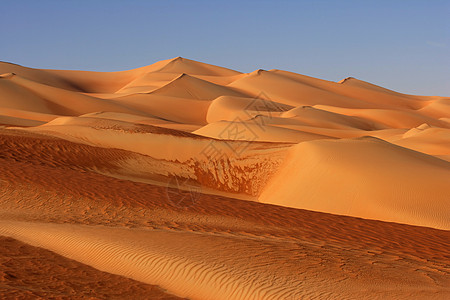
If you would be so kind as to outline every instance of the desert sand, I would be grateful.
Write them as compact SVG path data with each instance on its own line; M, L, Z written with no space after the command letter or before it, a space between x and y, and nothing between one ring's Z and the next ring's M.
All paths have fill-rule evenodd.
M261 70L245 73L178 57L136 69L117 72L104 72L34 69L0 61L0 294L0 298L124 299L450 299L450 97L406 95L351 77L332 82L281 70Z

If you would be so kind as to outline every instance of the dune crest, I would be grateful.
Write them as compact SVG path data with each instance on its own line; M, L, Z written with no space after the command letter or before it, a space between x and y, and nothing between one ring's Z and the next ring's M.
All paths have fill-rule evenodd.
M0 298L17 297L123 297L153 299L295 299L450 299L450 271L448 267L450 232L450 98L402 94L353 77L334 82L281 70L257 70L245 73L180 57L176 57L136 69L114 72L33 69L0 61L0 241L11 246L0 248L0 285ZM44 286L54 278L56 283L53 291L28 283L20 266L21 254L40 259L27 265L32 270L58 263L50 278L37 271L33 274ZM78 283L63 274L67 269L91 289L66 293ZM109 286L114 283L128 288L116 293ZM87 274L101 278L101 284L91 282ZM2 263L2 255L10 255L14 260Z

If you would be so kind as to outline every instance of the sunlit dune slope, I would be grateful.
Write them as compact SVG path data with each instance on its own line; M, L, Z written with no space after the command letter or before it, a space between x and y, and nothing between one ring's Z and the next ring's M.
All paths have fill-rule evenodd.
M7 63L1 63L0 94L0 123L63 138L71 141L108 148L113 147L149 156L155 159L181 162L176 168L159 170L158 174L183 176L211 188L213 193L229 192L244 193L261 201L336 213L438 227L447 226L435 211L447 212L449 190L441 185L448 179L448 172L438 175L432 171L422 181L426 188L420 190L417 183L429 159L427 154L445 160L450 156L448 132L449 98L405 95L350 77L337 83L279 70L259 70L247 74L178 57L140 68L117 72L67 71L33 69ZM317 167L301 175L303 168L281 181L291 188L281 188L272 177L278 170L282 160L289 166L294 159L291 153L310 146L313 140L334 140L359 138L370 136L425 154L415 158L413 163L401 161L409 151L387 144L392 151L379 151L377 143L358 140L324 144L327 151L334 152L334 145L352 145L344 165L338 164L335 171L332 164L338 162L342 156L323 158L321 151L314 149L297 155L309 160L316 156ZM155 135L142 128L146 125L156 126L195 133L191 138L175 137L172 130L164 135ZM328 185L327 180L339 187L341 200L333 204L323 195L313 191ZM323 176L311 179L321 167L352 183L353 189L341 187ZM381 182L361 174L372 173L370 165L375 158L389 163L376 165L385 180ZM290 190L303 184L308 187L311 182L315 183L294 200L284 194ZM335 210L336 203L353 203L354 199L367 210L352 211L342 206L340 210ZM252 150L256 142L274 143L273 147L264 145L265 154L256 156ZM231 171L235 168L254 167L262 164L266 166L263 172ZM285 145L281 154L272 159L270 148L277 149L277 142ZM351 154L359 151L360 144L364 153L375 152L363 159ZM397 174L394 181L388 180L382 174ZM436 195L437 200L430 204L426 195ZM366 188L381 185L377 194ZM429 203L427 207L414 208L417 203ZM203 174L215 174L207 183ZM392 206L402 208L397 210L383 204L393 201ZM308 176L297 185L296 177ZM365 190L372 200L362 199ZM223 171L217 172L216 167L223 164ZM200 174L193 170L199 166L203 170ZM367 205L371 200L379 204L373 206ZM254 178L257 184L249 184L250 178ZM444 171L449 167L441 162ZM269 179L273 183L269 186L265 186ZM217 153L208 153L213 147ZM140 128L133 128L134 124L140 124ZM148 174L156 172L154 166ZM409 210L410 217L403 216ZM322 204L316 205L318 198Z
M448 231L347 217L204 194L202 189L197 192L195 198L183 203L178 202L169 195L167 187L115 178L112 174L120 174L124 170L116 167L118 162L136 154L118 149L89 146L26 132L5 130L0 160L3 170L0 176L2 206L0 210L0 235L9 236L35 246L42 247L100 270L159 286L174 294L193 299L283 299L307 297L404 299L423 298L445 299L448 294ZM137 292L129 289L130 295Z
M246 73L178 57L139 68L114 72L34 69L0 61L0 244L0 276L0 298L59 297L123 298L124 293L131 299L275 299L450 299L450 271L450 97L402 94L352 77L333 82L281 70L258 70Z
M2 285L0 296L4 299L35 299L39 298L48 299L52 298L67 299L96 298L120 299L132 295L139 298L173 300L181 298L165 293L162 289L131 280L123 277L101 272L91 267L63 257L44 249L31 246L10 238L0 237L0 281Z
M265 188L259 199L264 202L339 214L440 228L450 229L449 181L450 175L450 163L424 154L400 147L372 138L364 138L355 140L321 141L305 142L291 148L285 163Z

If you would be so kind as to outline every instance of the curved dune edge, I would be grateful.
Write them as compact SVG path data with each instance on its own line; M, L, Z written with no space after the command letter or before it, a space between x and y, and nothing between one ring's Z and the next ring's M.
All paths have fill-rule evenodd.
M284 285L274 285L268 277L264 278L264 274L255 270L239 270L233 269L231 264L222 263L218 261L212 265L207 264L205 254L213 249L207 249L206 253L196 253L197 258L183 254L183 244L189 241L192 243L197 240L194 233L185 238L186 233L162 233L125 229L103 228L93 228L71 225L33 224L9 222L5 224L0 223L0 234L12 237L33 245L45 248L107 272L121 275L144 282L158 285L180 296L195 299L275 299L297 298L303 295L295 288L301 283L287 280ZM242 280L249 275L253 278L249 286L247 280ZM200 247L194 250L190 247L186 252L201 251Z
M5 299L121 299L129 297L137 299L177 300L181 298L168 294L159 287L146 284L123 277L100 271L42 248L32 246L11 238L0 236L0 298Z
M102 169L95 172L123 179L150 183L165 186L173 176L199 184L206 193L252 200L291 207L379 220L450 230L448 217L450 208L448 182L450 175L450 166L448 162L419 152L409 150L375 138L367 137L356 139L325 139L302 142L297 144L266 143L214 140L191 134L156 127L90 117L65 117L56 119L45 125L22 130L26 132L35 132L106 149L121 149L130 151L114 162L116 170ZM226 154L212 159L205 154L211 146ZM238 154L228 147L236 144L245 150ZM10 152L15 150L8 146Z
M372 257L368 249L350 250L349 256L343 255L342 249L309 242L299 244L267 237L265 239L230 235L216 235L181 232L154 231L143 229L129 229L98 226L34 223L3 221L0 225L0 234L14 238L33 245L45 248L103 271L128 277L136 280L161 286L176 295L193 299L295 299L319 297L344 298L351 297L366 298L368 291L375 297L403 299L426 297L439 298L449 293L449 288L443 288L445 268L434 271L435 284L431 284L422 278L420 274L413 274L417 270L407 262L403 262L395 255L383 254L376 258ZM404 276L408 275L408 280L402 280L390 271L386 278L378 277L383 273L383 269L373 269L373 263L393 265ZM350 281L345 279L354 268L369 271ZM375 280L370 278L380 272Z
M211 189L219 192L244 194L253 198L257 197L267 181L282 161L290 144L278 143L264 143L214 140L192 134L162 128L154 126L137 125L132 123L85 117L81 118L63 117L54 120L42 126L19 130L25 133L37 133L66 140L75 143L98 147L105 149L120 149L129 151L128 155L123 155L122 159L117 161L116 165L130 175L127 179L136 179L140 176L142 180L153 175L171 177L177 177L194 180L205 189ZM121 175L117 170L105 170L104 174Z
M281 70L261 70L245 73L178 57L140 68L116 72L97 72L33 69L0 61L0 234L46 249L104 271L158 285L174 294L195 299L450 299L450 271L448 263L450 244L450 97L403 95L351 77L337 83ZM22 273L20 280L27 282L26 274ZM135 293L128 298L140 298Z
M262 202L331 213L421 226L425 226L447 230L450 230L450 192L448 186L450 175L450 163L425 154L400 147L372 137L358 139L324 140L300 143L290 148L284 162L266 185L258 199Z
M240 141L213 140L196 135L161 129L153 126L136 126L131 123L86 117L78 118L66 117L56 119L42 126L26 129L27 133L31 131L66 139L70 141L105 148L121 149L141 154L146 156L125 158L116 165L127 170L128 177L116 176L127 179L139 179L139 174L150 173L160 176L179 176L196 182L214 194L241 193L261 202L331 213L450 230L450 203L448 183L450 176L450 163L438 158L398 146L376 138L366 137L355 139L328 139L323 135L320 140L313 134L302 136L306 141L295 144L243 142L246 146L239 145ZM204 152L212 145L226 155L210 159ZM238 155L228 147L235 144L246 150ZM268 137L272 132L266 129L265 133ZM411 132L406 137L411 140ZM438 153L446 155L445 151ZM109 172L113 177L115 172ZM228 181L223 178L233 178ZM185 150L174 151L181 148Z
M448 295L448 268L445 260L448 255L448 231L332 215L222 197L201 194L193 206L182 208L175 206L168 198L164 187L121 180L101 175L92 170L105 169L113 173L115 160L132 155L127 151L89 146L22 131L5 130L5 135L0 139L2 172L0 176L0 194L1 234L12 236L25 242L46 248L100 269L128 276L145 276L148 266L136 262L130 271L130 259L143 251L163 256L161 260L174 267L173 276L189 277L189 262L199 263L205 271L203 275L212 277L221 275L220 270L226 270L230 288L244 292L245 287L270 285L279 297L277 289L287 285L305 298L378 298L385 299L441 298ZM163 273L160 286L174 293L169 287L175 283L171 281L166 285ZM88 224L92 226L46 224L41 222ZM174 290L185 292L184 280ZM233 294L230 299L243 299ZM204 293L194 289L193 295ZM158 282L147 278L152 285ZM31 223L16 222L24 219Z

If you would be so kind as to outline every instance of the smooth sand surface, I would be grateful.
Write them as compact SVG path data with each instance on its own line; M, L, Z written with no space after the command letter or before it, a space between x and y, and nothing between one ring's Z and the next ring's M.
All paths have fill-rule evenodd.
M260 70L244 73L179 57L136 69L118 72L95 72L34 69L8 63L0 63L0 234L0 298L92 298L175 299L179 297L195 299L450 299L450 97L405 95L350 77L337 83L279 70Z

